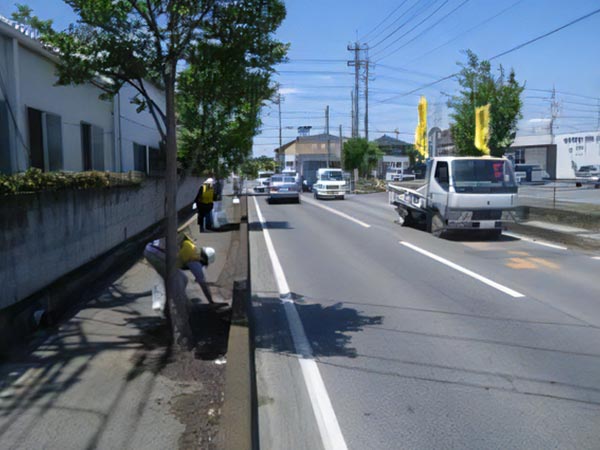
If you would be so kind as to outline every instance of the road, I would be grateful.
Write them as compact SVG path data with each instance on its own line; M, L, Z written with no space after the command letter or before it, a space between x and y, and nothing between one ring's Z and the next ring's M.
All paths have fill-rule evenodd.
M446 448L598 448L600 437L600 293L600 262L592 255L512 237L490 242L464 237L452 240L437 239L422 231L395 225L395 212L386 204L386 194L348 196L345 201L316 201L304 193L302 204L268 204L262 196L249 199L251 270L261 448L415 449Z

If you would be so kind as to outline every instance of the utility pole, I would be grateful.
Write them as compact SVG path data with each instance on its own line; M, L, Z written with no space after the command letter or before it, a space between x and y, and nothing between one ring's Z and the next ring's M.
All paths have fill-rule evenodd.
M329 105L327 105L325 111L325 117L326 121L325 130L327 137L327 168L331 167L330 166L330 141L329 120Z
M554 144L554 136L555 128L554 123L558 115L558 103L556 100L556 94L555 87L553 86L551 98L551 115L550 126L551 144Z
M366 75L365 73L365 116L364 121L365 133L365 137L368 142L369 138L368 115L368 98L369 68L369 61L368 56L365 62Z
M351 93L351 120L352 118L351 125L351 137L355 137L356 136L355 117L356 116L354 108L355 107L354 100L354 90L352 90Z
M282 160L285 160L285 156L282 157L281 153L282 149L282 126L281 111L281 107L282 97L280 93L278 93L276 98L276 102L278 106L278 112L279 134L279 145L278 152L277 152L279 160L278 162L281 169L284 165L284 163L282 163Z
M347 48L348 51L354 52L354 59L346 62L349 67L354 67L355 73L355 83L352 98L353 108L352 137L360 137L360 126L359 99L360 91L359 87L360 83L360 72L362 66L366 67L365 101L366 102L365 111L365 133L368 140L368 64L368 59L364 60L360 58L360 52L368 50L368 46L355 42L354 46L348 45Z
M339 136L340 154L340 164L342 168L344 167L343 162L343 139L342 130L342 126L340 123L339 128Z

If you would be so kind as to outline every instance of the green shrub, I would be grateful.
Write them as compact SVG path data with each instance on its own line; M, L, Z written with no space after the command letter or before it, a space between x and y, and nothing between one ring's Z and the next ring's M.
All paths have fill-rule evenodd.
M30 168L26 172L10 175L0 175L0 195L8 195L27 192L52 191L70 189L80 190L83 189L102 188L118 186L133 186L141 184L139 180L132 180L106 172L100 172L96 171L72 173L60 172L44 172L36 168Z

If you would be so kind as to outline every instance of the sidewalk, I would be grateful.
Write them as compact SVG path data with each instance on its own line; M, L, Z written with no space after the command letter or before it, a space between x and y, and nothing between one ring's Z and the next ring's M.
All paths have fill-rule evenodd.
M142 257L131 267L94 287L84 296L90 300L71 313L70 317L30 352L0 365L0 440L2 448L51 448L70 449L93 448L129 449L214 448L212 441L217 432L225 367L222 355L226 350L229 316L229 308L217 310L207 303L191 275L186 292L194 306L192 322L197 336L196 354L173 355L170 343L170 332L165 322L151 310L151 292L156 273ZM189 227L198 245L214 247L217 253L217 261L207 269L207 276L215 300L230 302L234 274L236 230L199 234L195 220Z

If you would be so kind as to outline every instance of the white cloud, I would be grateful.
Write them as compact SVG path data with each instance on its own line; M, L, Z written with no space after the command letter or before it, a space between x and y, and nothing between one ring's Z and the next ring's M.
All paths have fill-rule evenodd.
M279 91L280 94L285 95L292 95L300 92L301 91L295 88L280 88Z

